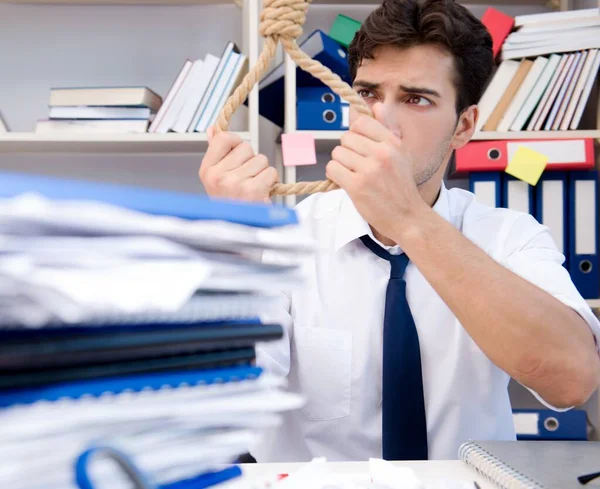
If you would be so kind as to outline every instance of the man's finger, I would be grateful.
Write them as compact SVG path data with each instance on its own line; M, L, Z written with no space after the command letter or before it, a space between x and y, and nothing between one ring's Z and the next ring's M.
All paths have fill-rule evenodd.
M336 146L331 154L332 159L340 163L345 166L349 170L355 172L359 171L364 165L365 157L362 156L344 146Z
M340 187L346 190L350 185L355 174L339 162L335 160L331 160L326 166L326 174L327 178L335 183Z
M213 136L204 157L202 161L202 166L205 171L219 162L230 153L230 151L238 146L242 141L238 135L226 132L221 132Z
M217 165L219 171L225 172L235 170L243 165L254 157L254 152L252 147L249 143L243 142L234 147Z
M361 135L376 142L382 142L397 143L397 137L379 121L376 118L362 115L349 127L350 131ZM375 114L377 111L375 103L373 107Z
M241 180L257 176L260 173L264 170L269 167L269 163L267 157L261 154L251 158L238 168L233 171L237 178Z
M374 151L375 145L372 140L362 135L355 132L350 131L346 131L342 136L340 140L342 146L364 157L368 157L372 155Z

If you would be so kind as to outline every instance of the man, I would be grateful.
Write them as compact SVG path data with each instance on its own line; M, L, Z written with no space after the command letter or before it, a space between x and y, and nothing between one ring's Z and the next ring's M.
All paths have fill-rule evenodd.
M456 458L459 445L467 439L516 439L507 387L510 376L528 388L541 402L557 411L586 402L599 383L600 362L595 340L600 334L600 324L572 283L547 229L526 214L483 206L468 191L444 188L443 176L453 150L465 145L473 134L478 114L477 103L492 71L491 39L484 26L461 5L449 0L386 0L364 23L348 50L353 86L372 108L375 118L352 115L351 126L333 152L325 174L342 189L306 198L296 209L317 242L317 255L304 264L310 282L301 291L286 295L289 320L285 341L261 350L259 359L265 368L287 377L289 388L305 396L306 406L286 416L285 421L264 444L253 452L258 461L305 461L319 455L335 460ZM263 201L278 177L264 156L255 156L250 147L231 134L212 135L199 175L209 195Z

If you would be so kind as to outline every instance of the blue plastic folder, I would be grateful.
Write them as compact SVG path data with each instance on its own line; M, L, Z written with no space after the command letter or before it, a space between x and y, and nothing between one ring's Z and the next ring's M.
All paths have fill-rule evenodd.
M224 199L213 199L206 196L123 185L89 182L81 180L20 173L0 172L0 197L10 198L25 193L37 193L50 199L63 200L78 200L97 201L122 207L132 210L157 215L164 215L193 220L219 220L259 227L275 227L299 223L294 209L261 203L250 203Z
M297 130L339 130L348 129L349 119L349 107L348 103L342 101L339 96L327 87L297 87Z
M131 392L140 392L146 389L158 390L164 386L175 388L185 385L207 384L229 382L255 378L261 375L262 371L261 367L245 366L225 369L205 370L200 371L186 370L174 372L118 377L98 380L62 383L38 388L4 391L0 393L0 408L20 404L32 404L39 401L56 401L62 398L79 399L84 396L100 396L105 393L109 392L117 395L126 391Z

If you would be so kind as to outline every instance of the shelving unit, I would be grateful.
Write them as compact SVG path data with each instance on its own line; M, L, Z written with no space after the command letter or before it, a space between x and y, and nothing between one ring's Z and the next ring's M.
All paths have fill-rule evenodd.
M18 132L0 133L0 153L39 153L43 152L60 153L175 153L202 153L206 151L207 145L206 133L175 133L159 134L151 133L129 134L66 134L54 134L50 135ZM255 66L259 55L259 38L258 34L260 6L260 0L0 0L0 4L41 5L142 5L167 6L237 4L242 8L243 44L239 47L248 57L249 66ZM259 128L258 85L248 95L247 130L237 133L244 140L250 143L257 153L259 149Z

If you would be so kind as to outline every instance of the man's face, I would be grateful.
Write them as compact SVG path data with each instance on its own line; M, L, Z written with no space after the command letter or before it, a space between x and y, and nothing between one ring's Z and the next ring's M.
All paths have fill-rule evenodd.
M456 147L454 139L455 131L459 131L464 121L457 120L456 107L456 90L453 84L454 69L452 57L441 49L433 45L421 45L405 49L389 46L380 47L374 54L374 59L365 59L358 68L353 87L369 105L380 104L384 118L380 122L401 138L404 150L413 163L415 170L415 182L420 186L427 182L434 176L442 178L445 166L453 148ZM351 111L351 121L357 114Z

